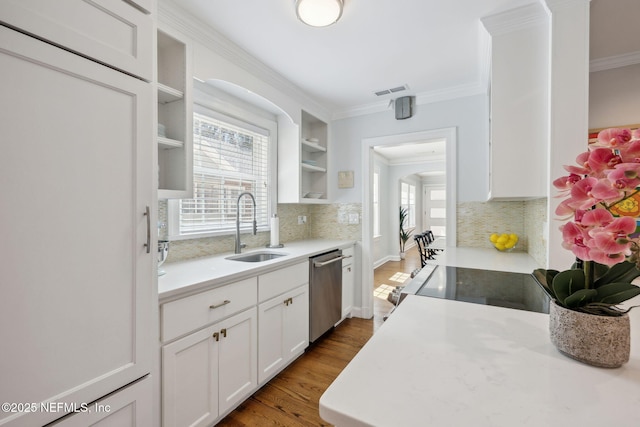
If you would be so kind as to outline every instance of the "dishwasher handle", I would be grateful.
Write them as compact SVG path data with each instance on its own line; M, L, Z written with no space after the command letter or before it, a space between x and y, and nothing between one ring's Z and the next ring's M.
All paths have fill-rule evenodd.
M339 256L331 259L327 261L322 262L316 261L315 260L313 264L315 268L319 268L332 263L343 260L343 259L350 258L353 256L351 255L341 255Z

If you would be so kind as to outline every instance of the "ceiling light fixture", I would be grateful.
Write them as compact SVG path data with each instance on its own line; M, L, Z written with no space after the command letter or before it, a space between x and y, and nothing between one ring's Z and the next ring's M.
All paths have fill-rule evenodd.
M296 0L295 5L298 18L305 24L315 27L323 27L328 26L338 21L342 14L343 6L343 0Z

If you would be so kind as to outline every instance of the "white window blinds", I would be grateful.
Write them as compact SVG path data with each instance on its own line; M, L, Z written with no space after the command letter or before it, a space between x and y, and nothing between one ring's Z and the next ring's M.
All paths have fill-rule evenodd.
M244 192L250 192L255 198L257 207L256 214L258 228L267 229L270 211L268 158L269 134L266 130L228 118L200 109L194 116L194 134L193 138L194 160L194 199L181 199L179 213L179 231L181 235L214 232L226 232L235 230L238 195ZM251 229L253 218L253 205L250 197L246 196L240 200L240 220L242 229Z

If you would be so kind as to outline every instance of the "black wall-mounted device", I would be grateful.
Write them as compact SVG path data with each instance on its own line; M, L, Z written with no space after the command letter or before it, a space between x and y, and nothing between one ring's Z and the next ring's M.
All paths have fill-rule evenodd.
M395 100L395 118L398 120L406 119L412 117L412 96L406 96L404 97L400 97Z

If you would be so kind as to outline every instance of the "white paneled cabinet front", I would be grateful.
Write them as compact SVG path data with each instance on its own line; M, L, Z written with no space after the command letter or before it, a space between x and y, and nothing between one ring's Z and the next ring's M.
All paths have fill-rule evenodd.
M104 398L86 405L77 413L67 417L51 425L51 427L140 427L152 425L153 397L152 381L151 377L146 377Z
M155 215L148 208L153 205L153 92L150 84L0 25L0 67L4 76L0 80L0 124L3 146L0 162L3 207L0 211L0 239L7 250L0 259L0 280L3 296L0 300L0 339L3 344L0 368L0 402L92 402L148 374L152 369L154 320L153 243L151 229ZM30 413L0 412L0 426L42 426L63 416L65 412L38 411Z
M163 426L211 426L219 416L227 412L251 394L257 387L257 315L254 307L165 346L162 350L163 365L162 374L163 416Z
M351 312L353 308L354 298L354 265L353 259L354 251L353 247L343 249L342 253L345 257L342 262L342 319L346 318L351 316Z
M259 305L258 311L259 323L259 337L258 380L261 385L276 374L296 357L302 353L309 343L309 294L308 283L291 291L287 292Z
M75 52L149 81L153 78L153 17L139 9L151 12L154 7L154 1L150 0L125 1L121 0L96 0L90 1L68 0L1 0L0 5L0 21Z

